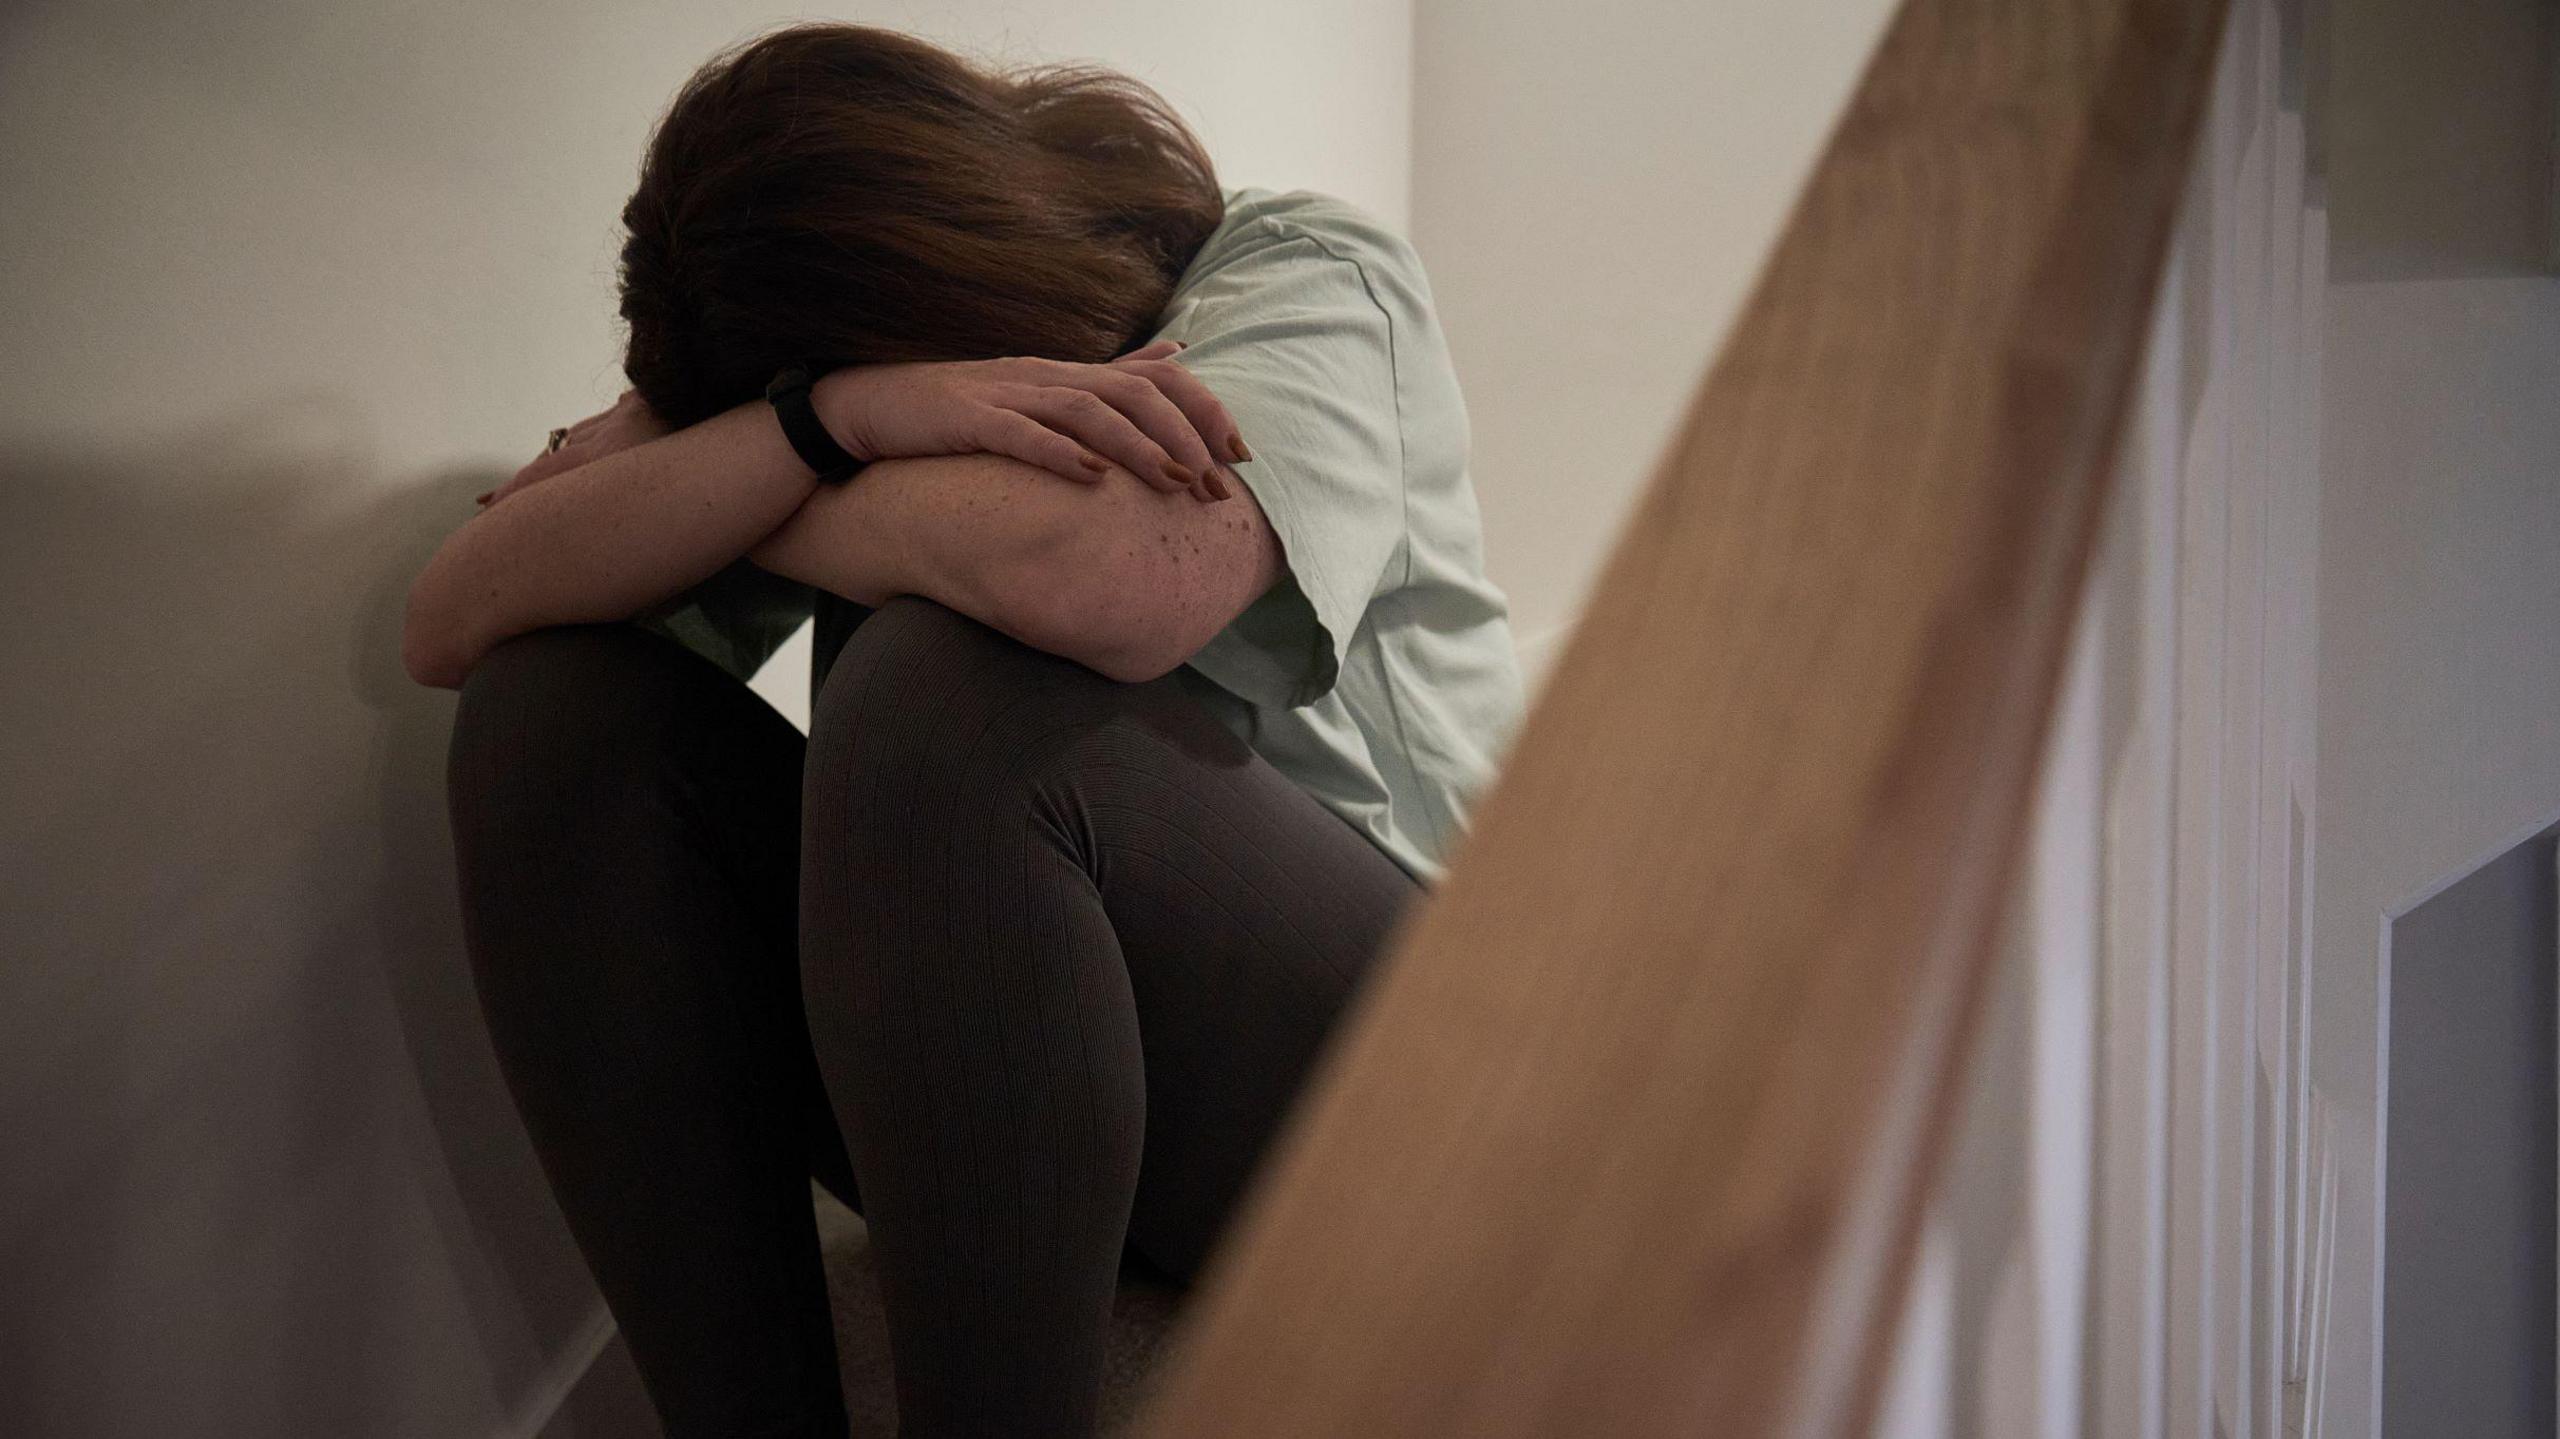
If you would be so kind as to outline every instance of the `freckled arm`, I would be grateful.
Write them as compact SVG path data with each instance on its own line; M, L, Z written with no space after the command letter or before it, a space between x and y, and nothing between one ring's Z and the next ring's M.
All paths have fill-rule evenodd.
M790 519L747 553L761 567L867 605L903 592L924 595L1023 641L1124 681L1144 681L1179 667L1282 576L1284 560L1278 539L1248 487L1232 479L1233 499L1211 504L1157 490L1117 467L1090 484L1071 483L1022 462L992 455L967 454L875 462L847 485L813 493Z

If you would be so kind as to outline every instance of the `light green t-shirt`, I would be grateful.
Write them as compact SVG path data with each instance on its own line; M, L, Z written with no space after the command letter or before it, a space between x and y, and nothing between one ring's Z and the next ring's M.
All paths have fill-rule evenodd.
M1266 513L1285 551L1288 573L1177 672L1183 686L1266 759L1419 879L1435 883L1521 719L1523 690L1503 595L1484 575L1478 506L1467 473L1468 421L1422 268L1411 246L1353 205L1312 191L1228 190L1226 217L1194 259L1167 304L1157 335L1186 342L1179 358L1227 406L1257 458L1235 467ZM742 562L644 620L745 677L811 613L809 591ZM819 644L812 693L834 647Z

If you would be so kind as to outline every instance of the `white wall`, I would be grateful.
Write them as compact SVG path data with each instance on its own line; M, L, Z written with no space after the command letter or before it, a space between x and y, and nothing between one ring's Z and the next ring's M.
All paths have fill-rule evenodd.
M488 482L615 390L611 226L650 120L684 74L716 47L788 14L737 3L328 5L312 1L20 0L0 15L0 355L0 586L7 598L0 817L0 1431L54 1435L527 1433L603 1337L600 1312L500 1090L460 963L440 787L449 697L407 685L394 655L399 601L418 564ZM857 16L1016 57L1095 57L1149 78L1198 121L1230 181L1329 189L1402 220L1409 134L1410 10L1404 3L944 3L867 6Z
M2551 155L2528 139L2546 116L2551 8L2534 0L2333 0L2328 157L2334 274L2327 301L2321 529L2320 774L2314 878L2313 1081L2339 1115L2342 1158L2329 1434L2372 1435L2379 1421L2380 1105L2381 943L2385 914L2435 882L2560 816L2560 404L2560 279L2531 274L2532 241L2491 186L2544 195ZM2448 171L2465 200L2445 199Z
M1884 0L1719 0L1616 0L1564 7L1527 0L1418 0L1416 10L1413 228L1467 394L1474 445L1471 473L1483 504L1489 569L1513 599L1515 632L1534 680L1580 607L1600 562L1739 307L1893 7Z
M2314 1077L2359 1143L2343 1171L2337 1357L2347 1373L2369 1376L2378 1265L2375 1134L2381 933L2386 912L2419 890L2560 814L2560 406L2560 281L2522 279L2343 283L2331 291L2322 540L2321 793L2315 888ZM2371 1433L2371 1393L2333 1385L2335 1433Z

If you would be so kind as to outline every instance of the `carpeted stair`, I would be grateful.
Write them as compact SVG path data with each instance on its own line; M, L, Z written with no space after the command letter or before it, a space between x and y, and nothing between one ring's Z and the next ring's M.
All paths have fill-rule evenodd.
M852 1439L893 1439L896 1432L894 1388L885 1325L866 1228L859 1216L821 1192L818 1213ZM1132 1266L1124 1274L1115 1309L1103 1400L1103 1432L1116 1432L1135 1413L1146 1383L1175 1319L1181 1292Z

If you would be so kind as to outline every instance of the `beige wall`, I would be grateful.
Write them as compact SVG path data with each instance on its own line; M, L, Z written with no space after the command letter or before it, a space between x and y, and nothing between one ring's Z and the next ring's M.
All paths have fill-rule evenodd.
M2342 1168L2336 1305L2329 1433L2376 1433L2382 1153L2377 1147L2382 928L2387 913L2431 885L2560 816L2560 405L2560 279L2533 273L2538 243L2525 219L2547 194L2551 7L2534 0L2332 0L2329 156L2333 283L2327 299L2321 527L2318 822L2313 879L2313 1081L2337 1108L2350 1147Z
M2560 816L2560 406L2560 280L2377 281L2334 286L2329 299L2322 528L2319 829L2314 870L2314 1082L2339 1106L2353 1146L2342 1180L2335 1358L2343 1375L2372 1379L2380 1222L2375 1186L2384 1156L2374 1148L2383 917L2393 906ZM2374 1433L2371 1383L2332 1385L2332 1432Z
M1619 0L1565 7L1525 0L1419 0L1416 11L1413 227L1464 384L1473 427L1473 477L1483 503L1490 569L1514 600L1515 631L1533 676L1542 671L1756 273L1891 8L1884 0L1724 0Z
M479 490L561 424L614 393L610 224L654 112L694 62L784 13L738 4L329 3L20 2L0 11L0 541L8 614L0 759L0 1433L60 1435L475 1435L530 1432L603 1337L600 1311L503 1099L460 966L439 776L450 697L403 681L393 643L406 580ZM1404 3L944 3L868 6L858 15L1017 57L1093 56L1152 79L1201 124L1230 181L1332 189L1399 221L1405 216L1411 17Z

